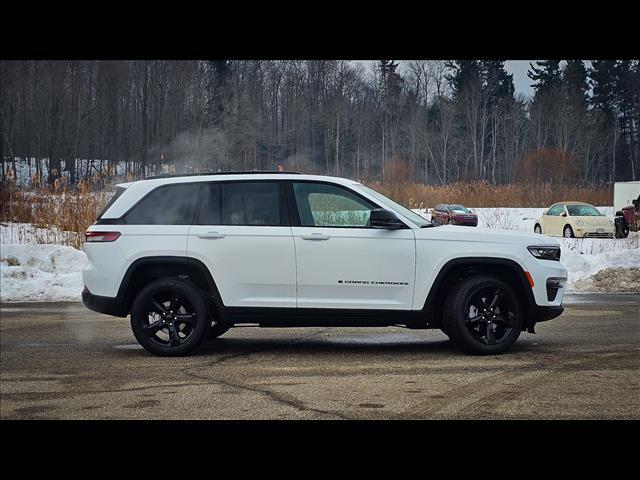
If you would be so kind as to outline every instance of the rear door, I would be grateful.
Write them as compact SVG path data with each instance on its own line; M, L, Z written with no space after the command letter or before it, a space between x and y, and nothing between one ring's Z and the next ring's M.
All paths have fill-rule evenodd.
M218 288L225 306L270 307L296 307L296 274L294 244L289 222L283 183L279 181L255 180L251 181L226 181L203 184L195 222L189 231L187 248L189 256L202 261L210 270Z
M288 204L297 206L292 224L297 260L297 304L299 308L392 309L412 309L415 269L415 241L413 231L409 227L397 230L380 229L369 227L370 210L380 207L347 187L327 182L305 181L292 181Z

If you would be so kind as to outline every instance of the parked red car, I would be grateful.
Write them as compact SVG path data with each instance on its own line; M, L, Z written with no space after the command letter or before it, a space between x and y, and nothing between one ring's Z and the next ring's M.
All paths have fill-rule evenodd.
M616 212L615 216L616 238L626 238L630 231L640 231L640 195L638 198L632 201L633 205L623 207L621 211Z
M469 226L477 226L478 222L478 216L462 205L456 204L441 204L436 206L432 213L432 223L435 225L445 225L447 224Z

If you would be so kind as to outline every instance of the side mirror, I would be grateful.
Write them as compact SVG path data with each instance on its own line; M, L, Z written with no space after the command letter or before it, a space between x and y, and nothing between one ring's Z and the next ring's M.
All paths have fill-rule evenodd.
M375 209L371 210L370 217L370 221L371 227L375 228L388 229L398 229L403 227L405 225L397 217L394 212L388 210L382 209Z
M565 212L564 212L560 215L563 217L567 217L567 213Z

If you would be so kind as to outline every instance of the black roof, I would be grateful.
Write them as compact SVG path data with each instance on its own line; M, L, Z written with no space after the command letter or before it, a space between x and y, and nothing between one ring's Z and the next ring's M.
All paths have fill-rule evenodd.
M301 172L289 171L228 171L224 172L201 172L197 173L177 174L163 174L147 177L143 180L159 179L166 178L187 177L194 176L217 175L236 175L243 174L241 175L250 174L296 174L300 176Z

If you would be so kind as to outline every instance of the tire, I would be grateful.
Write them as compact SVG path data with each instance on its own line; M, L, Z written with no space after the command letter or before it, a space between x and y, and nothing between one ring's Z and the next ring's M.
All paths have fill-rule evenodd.
M445 301L443 312L443 329L457 347L466 353L478 355L488 355L499 354L509 349L519 337L524 323L524 309L516 292L504 281L496 276L488 274L476 274L460 280L456 283ZM484 308L494 308L488 315L483 312ZM493 299L498 292L497 300ZM493 300L494 306L490 307Z
M215 325L211 325L209 331L207 335L207 339L210 340L217 338L221 336L228 331L231 327L229 326L224 325L220 324L213 324Z
M534 233L541 234L542 234L542 229L540 225L538 224L537 223L534 227Z
M575 238L575 236L571 226L570 225L566 225L563 230L563 237L566 238Z
M152 282L141 290L134 300L131 311L131 325L134 335L140 344L148 351L160 356L181 356L186 355L198 347L207 337L211 323L211 316L209 307L205 297L199 289L189 282L172 278L162 278Z
M615 222L615 238L627 238L629 234L629 227L624 217L616 217Z

